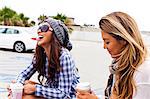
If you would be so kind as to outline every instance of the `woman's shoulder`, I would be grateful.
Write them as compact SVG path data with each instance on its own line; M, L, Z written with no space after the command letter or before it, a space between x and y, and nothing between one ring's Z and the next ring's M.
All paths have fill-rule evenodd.
M63 47L62 46L61 50L60 54L61 52L61 56L70 55L71 55L68 49L67 49Z
M66 48L62 48L61 50L61 54L59 58L61 66L65 67L64 66L70 67L71 65L71 67L75 65L75 63L74 59L71 54Z
M138 70L142 72L147 72L145 71L150 72L150 57L148 57L144 59L146 60L139 66Z
M135 79L137 83L150 83L150 58L146 58L144 62L138 67L137 72L136 70L134 77L135 75Z
M61 54L59 58L61 60L68 59L72 59L72 56L69 50L65 48L61 48L61 50L60 54Z

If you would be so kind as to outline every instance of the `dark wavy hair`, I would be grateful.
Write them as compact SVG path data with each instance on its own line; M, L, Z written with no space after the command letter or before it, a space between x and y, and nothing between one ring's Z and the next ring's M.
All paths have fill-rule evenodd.
M48 78L49 78L53 81L55 77L55 74L60 71L60 60L59 60L61 48L62 47L57 39L54 34L53 32L52 35L51 46L50 55L50 59L47 60L50 60L48 64ZM46 54L44 50L44 48L41 48L43 47L37 45L36 48L35 53L33 59L33 63L32 61L33 66L34 66L39 74L38 76L38 80L42 85L43 79L44 81L45 68L46 58Z

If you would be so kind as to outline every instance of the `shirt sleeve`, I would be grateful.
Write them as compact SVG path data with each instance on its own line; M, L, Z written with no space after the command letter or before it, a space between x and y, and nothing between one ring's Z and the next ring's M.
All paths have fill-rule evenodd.
M133 99L149 99L150 95L150 83L141 83L137 85L137 92L136 90L134 97L133 95Z
M17 78L16 82L17 80L17 83L21 83L24 84L24 81L30 79L32 75L36 72L36 70L33 66L32 64L30 65L26 68L26 69L21 72Z
M133 95L133 99L149 99L150 95L150 72L149 74L150 70L150 59L147 58L138 68L139 69L135 72L134 77L135 82L137 90L135 90Z
M71 88L73 81L74 77L73 79L73 70L75 66L75 64L71 56L69 55L64 55L61 59L60 57L61 72L60 70L59 76L59 80L58 87L56 88L51 88L47 86L37 85L36 86L36 90L35 95L38 96L42 96L46 98L59 99L68 99L68 98L70 99L69 93L71 92Z

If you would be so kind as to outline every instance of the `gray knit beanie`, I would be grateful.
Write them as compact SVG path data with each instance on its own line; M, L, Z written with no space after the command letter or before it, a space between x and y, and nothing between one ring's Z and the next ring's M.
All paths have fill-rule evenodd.
M59 20L53 19L54 18L49 18L43 21L46 22L52 27L52 28L56 37L60 43L60 44L66 48L70 51L72 49L72 45L69 39L68 30L68 29L65 25L64 23Z

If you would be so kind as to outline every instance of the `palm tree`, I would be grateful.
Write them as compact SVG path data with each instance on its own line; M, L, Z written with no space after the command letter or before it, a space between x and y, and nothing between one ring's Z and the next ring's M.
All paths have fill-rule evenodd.
M17 13L9 8L5 7L1 9L3 10L0 11L0 17L1 23L2 21L4 25L10 25L11 23L11 19L14 15L18 14Z
M5 25L9 26L7 25L20 26L25 26L26 27L35 25L35 22L31 21L32 23L27 22L29 21L29 17L27 17L22 13L18 14L13 10L7 7L3 7L5 8L0 9L0 23L1 25Z
M19 16L23 23L25 27L28 27L29 25L28 20L30 19L28 17L24 17L26 16L22 13L20 14L19 15Z
M67 18L67 16L62 14L62 13L59 14L58 12L56 16L52 16L52 18L59 20L61 20L62 22L66 22L65 21Z
M55 19L60 20L68 27L69 31L70 34L73 30L71 27L71 22L67 16L62 14L61 12L59 15L59 13L55 16L48 16L54 18ZM44 20L48 18L49 17L45 15L43 14L44 15L40 15L39 19L38 17L39 24L44 21Z
M39 24L44 21L44 20L48 18L47 16L43 14L44 15L40 15L39 19L38 17Z
M10 25L15 26L25 26L22 21L20 17L18 15L14 15L12 19L11 17L11 20L12 24Z
M37 23L35 21L31 21L30 24L30 26L33 26Z
M59 15L59 12L56 16L52 16L52 18L59 20L62 20L60 21L64 22L64 24L68 27L69 31L70 34L73 30L71 27L71 22L69 18L65 15L61 13Z

